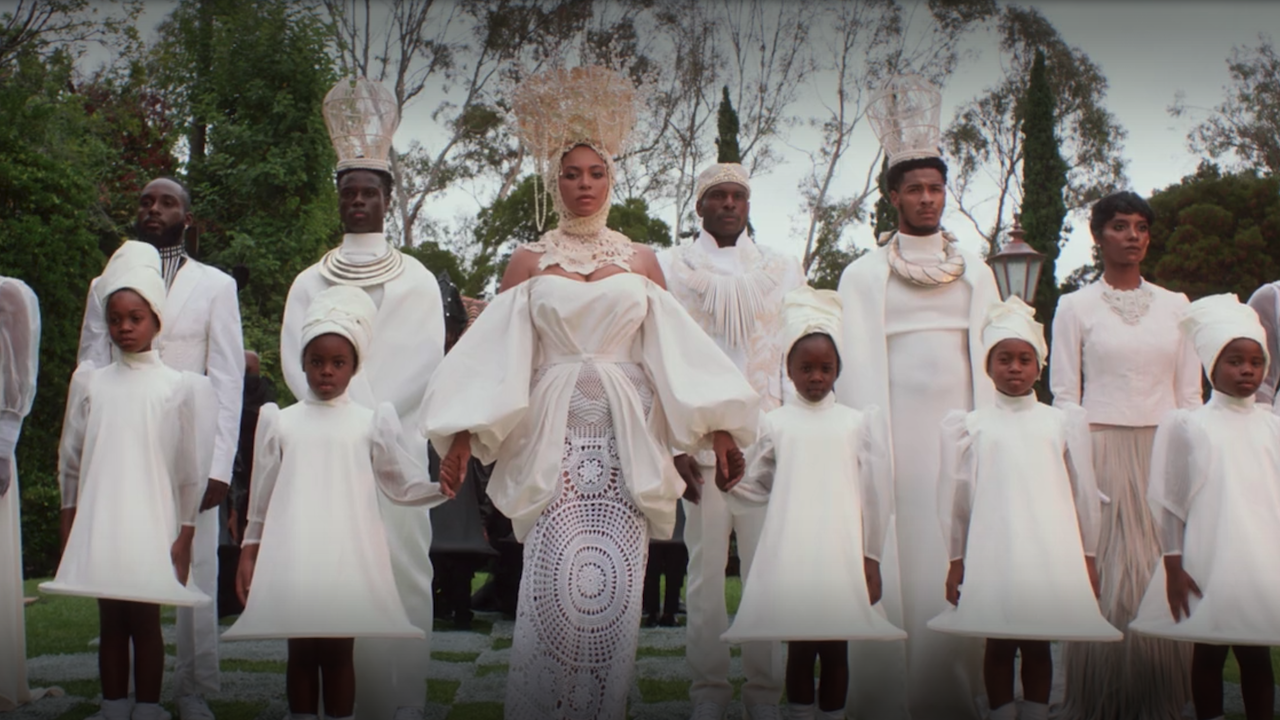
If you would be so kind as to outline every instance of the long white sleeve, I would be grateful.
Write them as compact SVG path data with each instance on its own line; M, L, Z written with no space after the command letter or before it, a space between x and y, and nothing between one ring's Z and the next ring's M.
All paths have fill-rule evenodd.
M1265 331L1269 356L1274 359L1280 358L1280 291L1275 283L1267 283L1258 288L1248 301L1248 305L1255 310ZM1280 361L1273 360L1269 366L1265 377L1260 385L1255 397L1257 401L1269 404L1273 403L1277 385L1280 381Z
M0 497L6 493L11 480L10 471L23 420L30 411L35 398L38 369L38 355L41 330L38 302L33 292L23 282L10 278L0 278Z
M217 399L217 418L212 456L206 479L230 483L239 436L241 407L243 402L244 350L242 327L235 282L222 275L223 280L212 299L210 308L206 373Z
M274 488L279 476L282 462L282 449L279 437L279 407L274 403L269 403L261 407L255 435L255 453L251 483L248 521L242 545L261 544L263 527Z
M170 439L172 451L172 479L175 497L178 503L179 519L183 525L195 526L208 479L208 469L214 453L216 427L219 420L219 402L209 378L190 372L183 374L183 387L173 414L177 418L176 429Z
M772 433L772 426L769 414L765 414L760 421L760 429L756 442L748 448L747 469L741 481L729 493L732 500L740 502L746 507L767 505L773 487L777 466L775 446Z
M1159 525L1158 537L1163 555L1181 554L1186 520L1193 500L1203 484L1203 473L1196 468L1191 410L1177 410L1170 412L1158 427L1152 453L1152 466L1148 494L1148 502Z
M938 497L939 520L950 560L964 559L967 549L967 541L976 481L976 460L973 450L972 439L967 426L968 412L957 410L947 414L942 421L940 435L941 462L939 466Z
M1083 346L1080 325L1072 295L1068 294L1060 298L1055 312L1052 329L1053 342L1051 347L1049 368L1050 374L1050 387L1053 397L1054 407L1066 404L1080 405L1082 401L1082 378L1081 371Z
M869 406L862 411L863 421L861 436L858 440L859 475L861 483L863 544L865 556L879 561L882 555L890 522L894 509L892 458L890 450L888 416L876 406Z
M1064 454L1068 477L1071 482L1083 550L1087 556L1096 556L1101 528L1101 503L1092 458L1092 442L1085 409L1077 405L1068 405L1061 408L1066 414L1066 446Z
M81 465L90 408L89 385L96 367L92 361L83 361L77 368L71 381L63 423L59 451L59 480L62 510L77 507L82 469Z
M402 427L394 405L386 401L379 405L375 412L371 459L375 478L382 492L396 504L419 506L433 506L441 504L446 498L441 491L439 483L431 481L427 470L417 458L426 456L426 442L419 440L416 448L410 449L403 448Z
M100 278L96 278L91 282L86 301L78 348L77 359L79 363L90 361L97 367L105 367L113 361L113 346L110 339L103 300L95 290Z

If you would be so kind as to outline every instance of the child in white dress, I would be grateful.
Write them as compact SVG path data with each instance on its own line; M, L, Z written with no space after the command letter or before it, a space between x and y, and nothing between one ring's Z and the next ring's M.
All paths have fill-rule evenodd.
M310 393L300 402L281 411L274 403L262 407L257 428L249 516L235 585L246 610L222 637L227 640L288 638L287 693L292 718L315 720L322 688L326 716L335 720L352 716L355 702L354 637L423 638L424 632L410 623L397 591L377 497L379 490L396 503L420 506L444 500L438 484L429 481L421 463L397 444L401 429L394 406L384 402L374 412L351 401L346 390L369 344L376 307L365 290L337 284L316 296L309 306L302 331L302 357L297 359L305 371ZM418 456L426 457L425 442Z
M953 606L929 622L927 627L941 632L985 638L984 679L992 720L1045 720L1053 675L1049 640L1118 641L1123 635L1102 617L1097 601L1099 579L1095 559L1099 533L1099 497L1092 469L1089 431L1082 407L1061 409L1038 403L1033 388L1048 355L1042 326L1034 320L1034 310L1016 296L989 309L981 335L987 351L986 370L998 391L994 407L950 413L943 422L938 506L944 539L948 542L951 564L945 583L946 598ZM1014 699L1014 665L1021 651L1024 704L1019 715Z
M76 369L69 393L60 450L63 554L55 579L39 586L45 592L98 598L100 625L99 663L103 701L100 715L107 720L161 720L170 717L159 704L165 659L159 605L191 606L211 601L205 594L187 587L196 518L211 465L217 406L208 378L164 366L151 344L163 326L165 291L158 252L146 243L128 241L111 257L96 288L101 293L111 340L120 352L118 361L100 369L87 360ZM129 707L130 649L136 705Z
M786 367L797 393L763 418L746 475L734 485L717 478L720 489L731 493L729 501L768 505L761 538L736 619L721 639L731 643L761 640L788 640L786 688L792 718L843 718L848 682L848 640L903 640L907 633L892 625L876 605L881 597L880 557L892 508L891 470L885 417L874 407L862 412L835 403L832 388L842 366L836 338L840 337L841 302L837 293L805 286L788 293L783 299L783 320L788 339ZM820 680L815 694L815 663L821 661Z
M1193 344L1213 387L1211 399L1202 408L1169 412L1156 434L1148 501L1157 520L1163 563L1158 563L1131 629L1149 635L1193 643L1192 694L1198 719L1223 717L1223 668L1230 649L1239 663L1246 718L1253 720L1272 717L1274 686L1269 646L1280 645L1280 556L1273 551L1280 543L1280 419L1253 400L1269 364L1265 332L1254 310L1228 294L1201 298L1186 309L1179 325Z

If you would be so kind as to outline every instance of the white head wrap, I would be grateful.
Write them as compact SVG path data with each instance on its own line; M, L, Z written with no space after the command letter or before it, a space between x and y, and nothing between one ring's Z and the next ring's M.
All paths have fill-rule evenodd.
M783 298L783 306L782 311L785 336L785 349L788 354L796 342L809 334L820 333L830 336L839 354L841 350L842 303L838 292L830 290L816 290L806 285L788 292Z
M365 351L371 341L373 324L377 311L376 306L365 290L346 285L335 285L318 294L308 307L302 330L302 346L304 350L313 339L323 334L336 334L349 340L355 348L358 369L362 367Z
M95 288L104 310L111 295L120 290L129 289L140 295L149 305L163 327L163 311L166 295L165 285L161 272L161 263L158 251L150 244L138 241L126 241L116 251L109 260Z
M1035 310L1016 295L1002 302L991 306L985 317L982 335L985 351L988 355L997 343L1007 339L1016 339L1024 341L1031 345L1037 356L1039 367L1043 368L1047 361L1048 350L1044 337L1043 325L1035 320Z
M1220 294L1202 298L1190 304L1183 312L1179 325L1187 338L1191 340L1210 380L1218 357L1227 344L1238 338L1246 338L1256 341L1261 347L1269 365L1271 359L1267 351L1266 335L1255 311L1247 305L1241 304L1235 294Z
M719 163L710 166L700 173L697 179L696 192L696 200L700 200L712 187L724 183L735 183L742 186L747 190L748 198L750 197L750 180L748 172L740 163Z

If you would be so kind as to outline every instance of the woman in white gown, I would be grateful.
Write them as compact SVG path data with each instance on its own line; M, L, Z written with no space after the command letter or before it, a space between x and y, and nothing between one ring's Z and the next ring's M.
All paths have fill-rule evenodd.
M1140 265L1150 241L1149 227L1154 217L1149 205L1133 192L1118 192L1094 205L1089 226L1103 258L1104 272L1100 281L1060 298L1053 325L1050 377L1055 406L1082 405L1090 425L1095 476L1104 501L1097 558L1103 616L1122 632L1132 620L1160 554L1155 525L1147 504L1147 486L1156 427L1165 413L1178 408L1194 408L1201 404L1200 368L1193 350L1178 329L1178 317L1189 302L1185 296L1154 285L1141 278ZM1066 690L1064 717L1068 720L1176 720L1190 697L1189 675L1190 649L1185 645L1129 633L1121 643L1071 643L1065 650Z
M454 488L471 454L496 465L487 491L498 509L511 519L525 556L505 707L507 718L623 718L635 661L648 536L670 537L683 484L672 465L672 451L690 452L712 443L722 474L740 478L745 463L736 445L755 440L757 396L725 356L666 291L652 251L605 227L614 177L612 160L634 120L633 93L628 81L600 67L543 74L524 83L514 105L522 139L538 162L559 219L559 227L512 255L500 293L437 369L425 396L425 432L442 455L441 482Z

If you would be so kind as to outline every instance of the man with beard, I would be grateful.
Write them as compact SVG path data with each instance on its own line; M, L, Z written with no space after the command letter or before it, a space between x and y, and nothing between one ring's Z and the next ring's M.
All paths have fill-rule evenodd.
M898 230L881 235L877 247L846 267L838 287L844 308L845 368L835 387L838 401L859 410L875 405L889 414L894 469L895 509L882 557L883 605L890 622L908 631L907 641L887 643L851 643L849 717L883 720L964 720L979 718L976 698L982 695L980 640L940 634L925 625L948 605L943 592L950 555L941 533L937 503L942 418L951 410L971 410L994 402L994 387L986 374L981 331L987 308L1000 301L993 274L980 255L964 249L940 224L945 203L947 166L939 154L940 93L920 78L896 78L872 100L868 114L890 161L884 183L899 217Z
M205 374L210 380L218 400L218 419L213 462L198 519L192 553L191 583L211 598L217 595L219 516L218 509L228 491L238 441L244 370L243 336L235 282L229 275L188 257L184 243L185 230L193 223L190 194L180 182L163 176L145 185L140 198L136 226L137 238L154 246L159 251L166 290L165 325L155 344L162 361L171 368ZM177 610L177 660L174 672L174 691L181 720L213 720L204 696L219 691L218 624L215 604ZM111 363L114 349L109 337L103 298L97 291L100 277L91 283L80 339L78 361L91 360L100 367Z
M400 441L425 463L428 452L416 429L426 387L445 350L444 312L438 280L416 259L400 252L384 234L384 222L393 185L388 159L392 137L399 121L390 93L377 82L342 80L325 96L326 122L339 159L336 175L340 218L344 231L341 244L295 278L287 298L281 332L281 353L284 379L296 397L306 397L310 392L301 362L303 322L312 299L332 285L343 284L366 290L378 308L371 341L347 390L351 401L373 410L381 402L392 402L406 431ZM355 645L357 720L409 720L423 716L433 617L432 597L433 571L429 556L432 532L428 507L397 506L379 491L378 497L397 588L410 622L425 632L427 640L396 638L357 638Z

